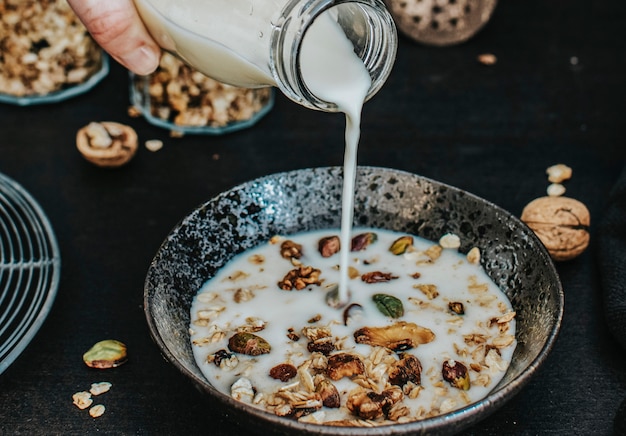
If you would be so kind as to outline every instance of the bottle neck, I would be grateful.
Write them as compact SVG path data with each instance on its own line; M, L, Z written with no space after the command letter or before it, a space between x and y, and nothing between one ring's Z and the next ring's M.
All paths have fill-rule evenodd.
M321 99L310 90L303 78L300 57L303 40L314 20L323 14L331 13L335 14L337 23L354 48L354 52L361 59L371 78L371 84L365 100L375 95L385 82L391 72L395 59L397 48L397 33L393 19L387 10L382 0L290 0L283 9L278 23L274 23L270 43L270 67L279 88L287 97L308 108L337 113L338 108L335 103Z

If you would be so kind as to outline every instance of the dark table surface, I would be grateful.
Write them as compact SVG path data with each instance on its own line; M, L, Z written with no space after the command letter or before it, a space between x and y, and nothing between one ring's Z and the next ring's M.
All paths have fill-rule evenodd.
M220 137L194 136L172 139L166 131L128 115L127 71L114 64L108 77L90 93L59 104L23 108L0 104L0 171L20 183L38 200L53 225L63 258L60 285L53 307L43 326L24 352L0 377L0 434L238 434L238 428L222 410L215 410L172 365L163 360L150 337L143 311L143 283L150 260L173 226L200 203L235 185L266 174L307 167L342 165L344 117L305 109L278 95L274 109L254 128ZM603 302L595 236L611 189L625 163L626 130L622 127L626 97L626 2L618 0L502 0L488 26L467 43L452 48L427 48L401 37L396 66L385 87L364 108L359 164L398 168L451 184L488 199L519 216L526 202L545 194L547 166L564 162L573 168L574 176L567 184L567 195L585 202L592 214L591 247L577 259L557 265L565 291L565 313L558 341L542 368L519 394L488 418L467 430L467 434L610 434L617 409L626 395L626 368L623 352L608 332L602 308ZM75 132L93 120L113 120L133 125L142 140L161 138L165 148L155 153L141 147L133 162L117 170L105 170L87 163L75 149ZM112 337L127 343L131 357L128 364L102 374L82 364L82 354L96 341ZM103 400L108 412L95 421L72 404L72 394L102 380L113 382L113 388ZM484 67L475 60L480 53L495 53L498 64Z

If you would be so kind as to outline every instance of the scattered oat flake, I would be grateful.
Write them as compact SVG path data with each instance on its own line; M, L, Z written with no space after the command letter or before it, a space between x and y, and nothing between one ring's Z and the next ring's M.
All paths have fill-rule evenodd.
M78 392L74 394L73 393L72 399L73 397L73 404L77 406L78 408L82 410L88 408L93 402L92 398L91 397L91 393L84 391L80 392Z
M467 254L467 259L469 263L474 264L479 264L480 262L481 255L480 250L478 247L473 247Z
M558 197L564 195L566 191L566 189L562 184L558 183L553 183L548 186L547 191L548 196L553 197Z
M461 244L460 239L457 235L449 233L444 235L440 238L439 243L443 248L459 248Z
M497 58L494 54L488 53L483 53L485 54L480 54L477 58L480 63L484 65L490 66L496 64L497 60Z
M548 180L553 183L561 183L566 180L570 179L572 176L572 168L564 164L558 164L550 166L546 169L546 173L548 176Z
M94 418L98 418L104 414L106 409L104 405L100 404L93 406L89 411L90 416Z
M164 144L163 145L163 141L156 139L151 139L153 140L148 140L145 142L145 146L149 151L156 152L162 149Z
M91 385L90 392L92 395L96 396L100 395L109 391L112 386L112 384L108 382L100 382L98 383L94 383Z

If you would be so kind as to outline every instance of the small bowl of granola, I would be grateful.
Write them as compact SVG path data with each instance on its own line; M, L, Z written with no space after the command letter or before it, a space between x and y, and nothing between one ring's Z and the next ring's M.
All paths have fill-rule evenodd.
M140 76L130 73L130 96L131 104L149 123L169 130L173 136L192 134L221 135L251 127L269 112L273 106L274 92L272 88L249 89L236 87L219 82L196 71L171 54L164 52L157 71L147 76Z
M23 106L59 102L84 93L96 86L109 73L109 59L91 37L65 1L58 0L43 2L11 0L0 3L0 30L7 35L3 40L3 52L0 58L0 102Z
M242 184L204 203L181 221L166 238L150 266L145 283L145 311L151 335L165 357L200 389L218 402L244 427L263 425L281 432L336 435L456 433L489 415L525 386L547 357L557 337L563 313L563 290L550 256L532 231L517 218L489 202L458 189L408 172L364 166L358 169L353 231L347 243L340 231L343 177L341 167L307 169L272 175ZM342 288L347 288L348 301L342 300Z

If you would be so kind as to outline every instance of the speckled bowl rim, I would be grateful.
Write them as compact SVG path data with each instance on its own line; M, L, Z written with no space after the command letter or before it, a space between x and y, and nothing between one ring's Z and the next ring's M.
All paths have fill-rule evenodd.
M169 239L186 225L186 220L199 210L206 207L224 197L242 190L251 184L259 184L267 180L278 179L301 171L342 171L334 167L304 169L273 174L240 184L208 200L182 219L172 230L157 252L149 268L144 287L144 309L151 337L160 350L164 358L190 379L197 388L218 401L219 406L227 408L250 422L264 422L268 425L274 425L277 432L283 434L292 433L351 436L364 435L390 435L455 434L486 418L517 394L528 382L545 361L557 340L564 312L564 294L558 273L545 247L529 228L515 216L491 202L468 192L438 181L404 171L386 168L369 166L359 166L357 171L389 173L402 177L412 177L441 189L450 190L482 203L526 232L528 237L533 240L539 256L541 256L551 274L557 299L556 308L546 339L539 353L517 377L503 386L499 385L484 399L448 413L419 421L368 428L358 427L337 427L304 423L280 417L235 400L217 391L203 378L198 377L185 365L176 356L165 343L151 314L150 291L151 293L150 272ZM272 427L267 427L267 433L271 434Z

